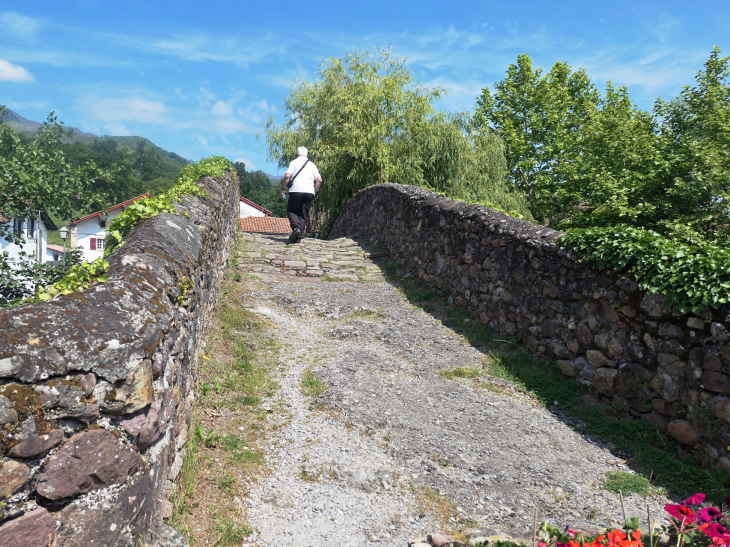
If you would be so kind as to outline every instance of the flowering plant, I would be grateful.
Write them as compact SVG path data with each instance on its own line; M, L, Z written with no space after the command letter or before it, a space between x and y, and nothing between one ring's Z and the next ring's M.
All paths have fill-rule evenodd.
M706 495L699 492L678 504L667 504L664 509L670 516L670 528L664 531L677 536L676 547L730 547L730 533L727 529L724 515L717 507L701 507ZM585 535L581 532L577 532L567 527L562 531L543 521L536 535L537 547L548 547L552 544L556 547L658 547L660 538L650 532L647 546L642 541L642 533L639 529L639 517L633 517L624 525L623 530L615 529L608 529L603 534ZM508 541L498 541L494 547L519 547L515 543ZM730 506L730 495L724 499Z

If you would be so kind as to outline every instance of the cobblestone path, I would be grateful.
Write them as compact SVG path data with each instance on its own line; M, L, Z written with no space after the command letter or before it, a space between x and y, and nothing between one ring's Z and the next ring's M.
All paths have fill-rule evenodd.
M279 329L285 371L274 374L282 387L267 404L287 407L291 417L274 432L265 448L272 473L261 481L248 498L248 518L258 534L248 540L254 545L364 546L373 543L406 547L409 540L444 527L457 531L468 525L515 534L531 529L534 514L558 525L593 527L586 517L595 514L599 524L621 519L619 496L600 489L608 471L629 471L625 463L601 444L578 434L552 412L506 382L448 379L438 373L460 367L479 367L485 355L442 322L441 310L426 312L412 305L394 283L385 280L380 266L386 255L374 243L347 238L331 241L308 239L290 246L285 236L244 234L244 251L239 258L240 269L250 295L250 309L266 317ZM627 515L646 515L645 500L635 495L624 499ZM301 390L320 381L328 387L315 401ZM647 501L657 517L667 499L658 495Z

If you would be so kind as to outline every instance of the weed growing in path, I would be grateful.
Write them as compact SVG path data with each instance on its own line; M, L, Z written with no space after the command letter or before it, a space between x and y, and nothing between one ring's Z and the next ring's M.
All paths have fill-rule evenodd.
M302 393L306 396L311 397L315 399L325 392L328 386L314 375L309 369L303 372L301 383L300 385Z
M606 490L625 495L632 493L636 493L644 497L663 493L663 489L654 487L647 478L639 474L630 473L623 471L608 472L603 487Z

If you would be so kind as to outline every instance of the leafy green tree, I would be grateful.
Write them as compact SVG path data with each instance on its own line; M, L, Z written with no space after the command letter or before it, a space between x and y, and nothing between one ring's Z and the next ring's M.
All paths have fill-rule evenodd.
M542 223L554 216L562 209L562 203L554 199L564 181L571 178L581 153L581 130L596 110L601 95L583 69L574 72L567 63L557 62L545 76L541 68L535 68L527 54L519 54L516 64L509 65L505 79L496 83L494 93L485 87L477 101L474 123L477 129L493 129L503 141L512 184L526 195L533 215Z
M40 210L67 218L80 209L85 212L103 209L107 204L107 196L96 191L94 186L97 181L113 182L117 169L102 169L91 160L77 167L70 164L60 146L66 131L52 114L29 142L22 142L15 131L7 125L0 125L0 210L6 218L23 219L33 217ZM0 235L6 238L13 237L12 229L6 225L1 225Z
M38 211L43 211L67 218L80 209L84 212L102 209L107 205L107 196L95 191L95 183L102 180L112 185L117 169L103 169L91 161L79 166L72 166L61 149L62 140L67 133L52 112L30 141L22 140L13 129L0 123L0 210L6 218L15 219L34 218ZM26 255L15 261L5 252L0 255L0 299L6 302L18 298L23 291L33 292L36 284L49 276L46 268L39 266L34 267ZM0 224L0 238L19 244L23 241L13 232L11 224ZM0 105L0 114L6 109Z
M694 87L685 86L677 97L669 101L657 100L654 113L660 124L660 149L665 168L654 189L658 204L654 219L661 232L678 232L691 240L700 241L707 238L722 241L730 235L730 57L722 57L720 49L716 45L703 69L696 75Z
M615 87L609 80L604 96L579 129L576 140L576 146L579 154L572 159L571 171L561 173L565 179L553 181L554 193L548 197L554 205L550 222L563 229L576 227L607 226L622 224L648 226L652 224L657 206L653 186L662 169L662 163L657 140L657 125L652 115L639 109L631 102L626 86Z
M512 184L527 193L534 218L558 228L627 225L645 228L691 243L720 241L727 237L730 224L729 194L730 186L730 62L716 47L692 86L685 87L679 96L669 101L657 100L653 113L641 111L631 101L627 88L608 81L604 95L599 94L583 70L574 72L564 63L556 63L546 76L534 68L527 55L519 55L516 65L510 65L505 79L496 84L494 94L486 87L478 100L473 123L484 131L493 130L504 140Z
M326 232L344 206L358 190L377 183L392 182L417 185L441 191L453 197L462 198L461 191L467 187L471 195L481 195L475 181L478 174L465 169L469 162L454 168L455 175L449 174L459 149L493 159L494 146L481 150L461 121L435 115L432 102L443 95L443 88L429 89L415 79L402 58L391 57L388 49L379 49L373 54L357 51L342 58L330 58L323 63L316 82L305 81L291 91L284 105L286 121L278 126L271 117L266 125L270 157L284 167L294 158L297 145L304 145L310 149L310 157L317 164L324 182L315 201L314 223ZM497 172L491 167L482 171ZM426 177L436 177L433 182Z

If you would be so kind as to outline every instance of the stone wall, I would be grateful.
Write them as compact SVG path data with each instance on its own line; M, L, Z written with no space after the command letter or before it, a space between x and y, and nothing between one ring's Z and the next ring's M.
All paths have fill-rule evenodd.
M238 218L238 183L232 178L205 178L197 182L210 196L186 198L177 208L183 215L163 214L141 222L126 238L124 244L109 257L108 281L49 301L0 311L0 503L0 546L46 547L52 539L57 547L136 546L153 535L171 508L168 500L174 480L181 467L190 421L197 362L211 325L212 315L218 301Z
M559 232L482 207L451 200L416 187L388 183L363 189L351 200L334 226L330 237L358 234L379 240L402 267L479 314L482 321L496 331L515 336L533 352L554 357L564 375L575 378L633 416L676 439L678 456L702 458L730 473L730 305L719 310L707 309L698 316L681 314L676 307L664 307L664 296L642 292L630 275L612 271L598 271L593 263L582 263L556 245Z

